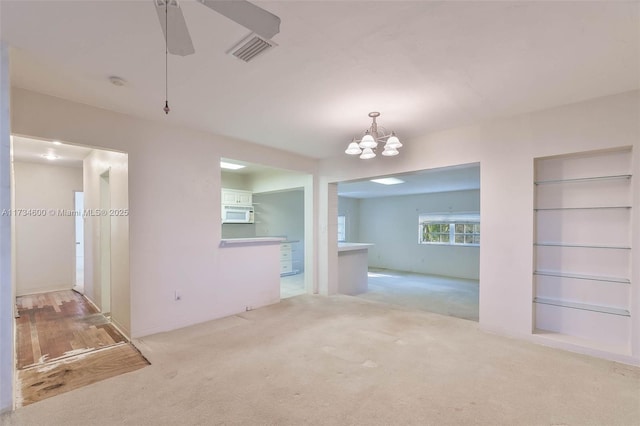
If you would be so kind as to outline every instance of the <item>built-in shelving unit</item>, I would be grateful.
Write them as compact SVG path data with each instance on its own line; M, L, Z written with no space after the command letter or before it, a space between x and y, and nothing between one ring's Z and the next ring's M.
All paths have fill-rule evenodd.
M584 177L578 178L560 179L542 180L533 182L537 185L550 184L567 183L576 182L597 181L601 180L622 179L629 179L633 176L629 174L619 175L600 176Z
M535 201L534 208L535 222L533 292L535 331L542 336L553 335L554 340L581 341L587 346L627 354L630 347L632 313L630 308L632 255L631 234L632 187L630 148L537 159L535 165Z
M540 242L538 243L534 243L535 246L539 246L562 247L584 248L605 249L612 249L625 250L629 250L632 248L630 247L603 245L596 245L574 244L557 243L551 242Z
M535 303L556 306L564 307L573 309L584 310L623 316L631 316L628 310L619 308L595 305L551 299L544 298L540 298L536 297L534 300Z
M630 284L630 280L627 278L609 277L605 276L591 275L587 275L571 273L564 272L546 271L539 270L534 272L534 275L555 277L585 280L592 281L598 281Z
M533 211L546 211L569 210L596 210L619 209L631 209L631 206L593 206L589 207L569 207L547 208L537 208Z

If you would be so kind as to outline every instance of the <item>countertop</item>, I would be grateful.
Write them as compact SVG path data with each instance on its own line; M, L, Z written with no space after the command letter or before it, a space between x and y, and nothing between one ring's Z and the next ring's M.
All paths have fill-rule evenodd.
M224 238L220 240L220 247L232 246L245 245L243 246L252 245L259 245L280 244L286 240L286 238L280 237L254 237L252 238Z
M338 245L338 251L341 252L345 251L364 250L374 246L374 244L368 243L357 243L343 242L339 242Z

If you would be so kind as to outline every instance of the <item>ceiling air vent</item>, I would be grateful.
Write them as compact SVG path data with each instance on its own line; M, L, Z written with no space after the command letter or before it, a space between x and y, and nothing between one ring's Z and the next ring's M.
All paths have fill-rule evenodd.
M243 61L248 62L265 51L278 45L272 41L262 38L256 34L252 33L237 44L226 53L228 53Z

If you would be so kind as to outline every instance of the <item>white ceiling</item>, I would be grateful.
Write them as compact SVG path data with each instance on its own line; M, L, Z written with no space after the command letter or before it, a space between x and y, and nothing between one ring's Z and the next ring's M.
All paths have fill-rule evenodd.
M639 2L515 1L486 2L440 1L283 1L255 2L282 19L281 32L273 38L278 46L247 64L224 53L249 31L193 1L180 2L197 52L188 57L169 57L169 100L172 112L164 115L164 42L152 0L124 1L0 1L1 37L13 47L11 79L13 85L133 115L185 125L318 158L341 155L351 137L369 126L368 111L381 111L380 124L396 131L404 143L427 131L458 126L640 88L640 6ZM125 87L114 87L107 79L114 74L128 81Z
M472 164L426 170L405 174L397 174L392 176L404 180L404 183L393 185L386 185L365 180L338 183L338 194L343 197L356 198L370 198L443 192L480 189L480 164Z
M13 150L12 152L14 161L33 162L66 167L82 167L84 158L91 153L92 149L85 147L66 144L55 145L52 141L39 140L17 136L12 136L13 144ZM53 160L48 160L42 156L47 154L54 155L60 158Z

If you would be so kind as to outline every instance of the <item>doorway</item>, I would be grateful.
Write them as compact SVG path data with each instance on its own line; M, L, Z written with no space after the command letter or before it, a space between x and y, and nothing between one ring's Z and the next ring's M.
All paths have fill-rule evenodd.
M256 227L256 236L280 236L286 239L280 244L280 298L283 299L307 293L305 286L305 192L305 188L293 188L275 191L255 193L253 197L256 208L256 213L260 220Z
M75 284L73 289L79 293L84 294L84 193L81 191L74 191L74 198L75 230Z
M368 289L357 296L361 298L477 321L479 313L480 205L480 164L473 163L381 177L375 179L339 183L336 222L337 240L344 239L349 242L373 244L368 250Z
M13 135L12 154L12 209L19 210L33 209L34 215L15 216L12 255L15 260L15 286L16 306L19 317L16 321L16 375L24 403L33 402L32 396L49 396L96 380L112 367L128 366L114 361L119 352L137 352L127 341L130 335L131 313L129 282L128 171L128 157L126 153ZM80 375L71 372L87 366L92 366ZM75 374L82 379L78 382L69 379Z
M283 237L280 249L279 270L280 268L280 291L281 299L297 295L316 292L313 276L313 221L313 177L309 174L252 163L235 159L221 158L220 166L222 189L227 193L238 191L242 193L250 193L251 203L254 209L254 223L222 223L221 238Z

